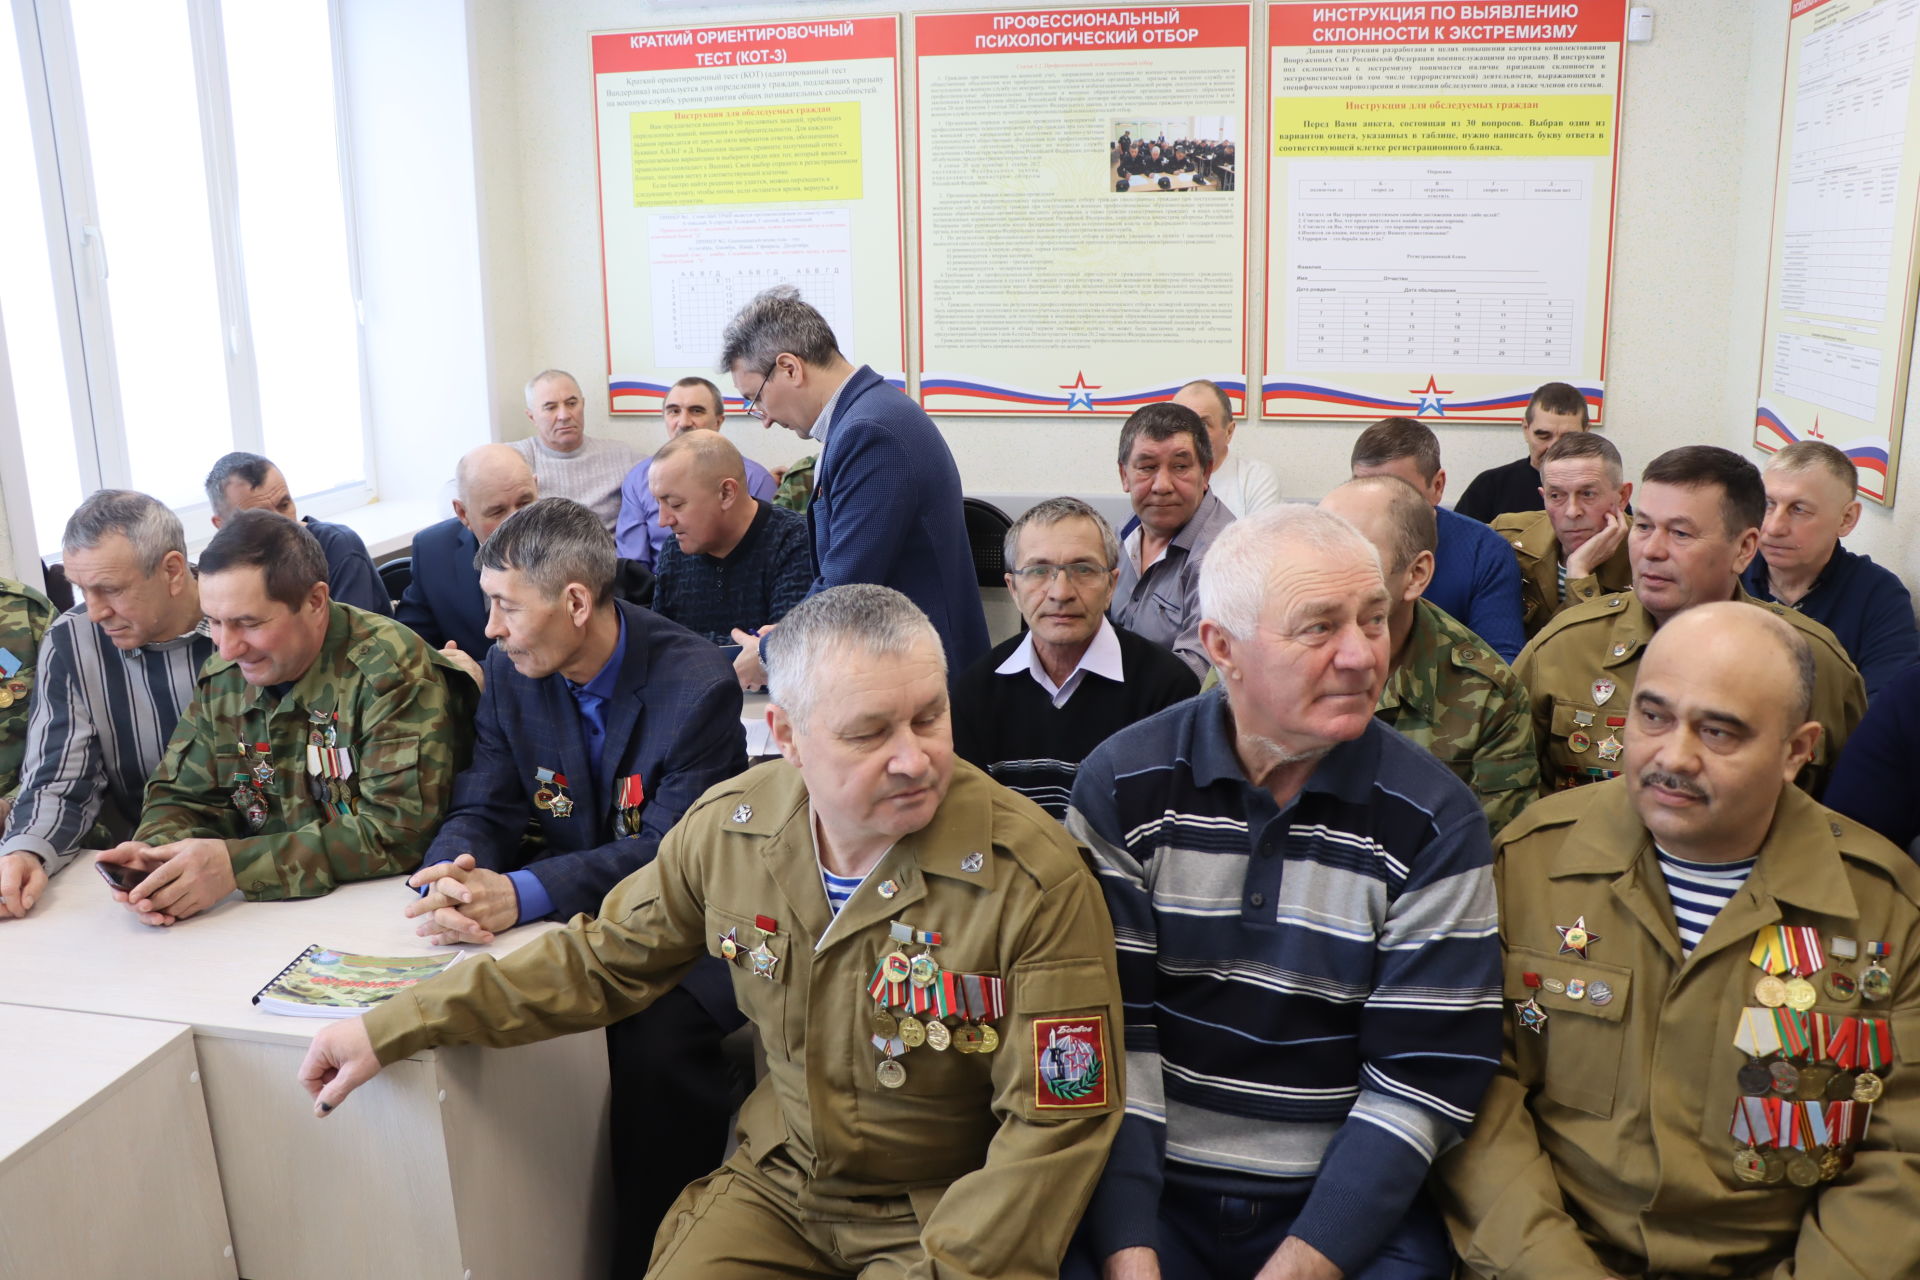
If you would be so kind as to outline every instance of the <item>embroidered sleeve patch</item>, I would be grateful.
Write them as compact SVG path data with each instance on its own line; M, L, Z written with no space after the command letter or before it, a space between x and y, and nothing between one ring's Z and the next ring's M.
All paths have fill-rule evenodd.
M1083 1018L1042 1018L1034 1021L1035 1088L1036 1110L1050 1110L1102 1108L1108 1105L1107 1062L1104 1031L1104 1014Z

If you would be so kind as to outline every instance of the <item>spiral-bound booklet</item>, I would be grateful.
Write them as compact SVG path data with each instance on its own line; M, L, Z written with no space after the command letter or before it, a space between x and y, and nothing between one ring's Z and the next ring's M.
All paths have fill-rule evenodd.
M314 944L307 947L251 999L264 1012L297 1017L336 1018L358 1015L398 993L442 972L460 960L464 952L447 952L424 956L372 956L341 952Z

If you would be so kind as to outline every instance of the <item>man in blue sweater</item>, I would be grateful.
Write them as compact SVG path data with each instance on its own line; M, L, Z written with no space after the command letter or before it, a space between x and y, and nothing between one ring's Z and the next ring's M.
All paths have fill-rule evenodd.
M778 423L822 445L808 515L814 572L810 593L859 582L889 586L905 594L926 613L942 640L950 671L964 670L990 647L983 608L965 525L957 465L938 428L924 411L868 366L854 367L841 353L828 322L789 285L759 294L727 325L720 363L747 402L746 412L769 426ZM746 687L765 685L756 636L741 630L734 637L744 647L735 669Z
M1488 526L1441 506L1447 485L1438 440L1431 429L1413 419L1394 417L1379 421L1362 432L1353 447L1349 461L1353 478L1389 474L1407 482L1424 495L1435 510L1438 538L1433 577L1423 597L1464 624L1511 664L1525 644L1521 575L1510 545Z
M1861 513L1856 465L1844 452L1819 440L1792 443L1774 454L1765 467L1766 516L1761 528L1760 551L1742 575L1744 587L1757 599L1782 603L1825 625L1836 636L1860 670L1870 699L1902 670L1920 660L1920 638L1909 593L1897 575L1863 555L1846 550L1839 540L1855 528Z
M1262 511L1224 530L1201 570L1201 636L1222 686L1117 733L1085 760L1075 780L1067 828L1091 850L1114 924L1126 1018L1127 1115L1063 1276L1446 1280L1453 1266L1439 1218L1421 1190L1432 1160L1466 1132L1501 1056L1500 955L1487 823L1469 790L1430 754L1373 717L1390 666L1389 599L1375 550L1347 521L1300 504Z
M277 466L262 456L237 450L219 458L203 484L211 509L211 522L217 530L239 510L266 509L305 526L320 544L326 560L330 599L387 617L393 616L393 603L361 537L347 526L299 516L289 485Z

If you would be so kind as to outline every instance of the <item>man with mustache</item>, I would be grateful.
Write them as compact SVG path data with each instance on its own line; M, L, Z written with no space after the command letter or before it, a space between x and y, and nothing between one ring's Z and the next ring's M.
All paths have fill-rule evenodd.
M1039 809L953 757L943 641L927 617L901 593L872 584L829 588L796 607L768 638L772 734L782 756L709 791L661 843L658 856L614 889L594 920L578 919L497 961L481 956L357 1019L334 1024L316 1037L300 1075L324 1116L379 1069L432 1043L515 1044L605 1025L657 1001L700 956L719 957L764 1046L767 1073L739 1113L739 1145L724 1167L687 1188L655 1242L648 1276L724 1280L755 1276L1052 1277L1118 1128L1123 1087L1113 932L1074 841Z
M1685 446L1662 453L1644 469L1627 542L1634 588L1569 608L1532 639L1513 666L1529 690L1545 786L1555 791L1617 776L1636 673L1644 650L1658 628L1691 607L1736 600L1783 618L1808 637L1818 673L1811 716L1823 726L1801 785L1818 796L1840 749L1864 712L1865 696L1860 675L1830 630L1782 604L1758 602L1741 587L1740 577L1758 547L1766 500L1759 472L1751 462L1728 450L1711 446Z
M1499 964L1487 820L1467 787L1427 751L1374 717L1391 664L1391 603L1375 547L1339 515L1304 505L1281 505L1232 524L1214 545L1202 574L1200 636L1222 686L1117 734L1086 759L1075 781L1067 828L1091 850L1114 923L1127 1021L1128 1112L1065 1277L1165 1280L1447 1280L1453 1270L1441 1224L1423 1189L1432 1157L1460 1139L1497 1064Z
M1787 621L1738 602L1703 603L1665 624L1646 649L1628 707L1622 778L1540 801L1495 842L1507 1020L1504 1057L1469 1139L1437 1163L1435 1183L1469 1274L1503 1280L1707 1280L1720 1277L1886 1277L1920 1275L1920 1241L1911 1230L1911 1192L1920 1168L1920 1075L1903 1063L1920 1008L1920 870L1904 852L1792 786L1823 732L1810 710L1817 681L1812 641Z

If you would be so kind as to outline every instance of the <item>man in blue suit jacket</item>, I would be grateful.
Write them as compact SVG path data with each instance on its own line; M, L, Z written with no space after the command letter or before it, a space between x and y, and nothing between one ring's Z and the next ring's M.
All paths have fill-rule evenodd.
M455 517L418 531L412 546L412 577L395 611L396 618L437 649L452 645L478 660L491 644L486 634L488 607L475 562L479 546L509 515L533 503L538 497L534 474L523 456L509 445L489 443L462 456L456 469Z
M498 641L487 657L472 766L457 778L448 817L411 881L423 894L406 912L436 944L490 941L497 932L529 921L595 913L611 888L654 858L661 839L700 794L746 768L741 694L726 660L710 642L612 593L617 566L613 542L594 512L567 499L540 500L503 521L484 545L480 580L490 606L487 634ZM710 957L694 965L676 992L608 1030L612 1093L611 1121L621 1257L646 1250L661 1218L683 1187L722 1161L734 1091L720 1041L741 1023L725 965Z
M752 416L821 443L809 516L815 573L810 595L835 586L862 583L890 586L906 595L927 614L942 639L950 670L963 671L990 648L984 613L965 527L960 480L951 452L930 416L868 366L855 367L842 355L826 320L789 286L761 293L730 322L723 336L722 368L729 371ZM764 684L755 636L735 632L744 649L735 666L744 684Z

